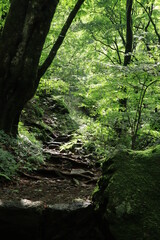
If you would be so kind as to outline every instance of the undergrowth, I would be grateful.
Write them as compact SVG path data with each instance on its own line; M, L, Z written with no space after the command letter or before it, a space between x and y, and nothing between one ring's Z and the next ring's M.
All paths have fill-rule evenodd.
M31 171L35 169L41 164L43 163L44 159L42 148L40 142L36 141L31 133L28 138L26 133L26 135L24 135L20 134L16 139L10 136L9 136L2 131L0 131L0 179L3 180L11 180L12 178L16 176L19 171Z
M27 104L23 111L19 125L19 130L18 128L19 135L15 138L11 137L4 133L5 132L0 131L0 181L5 180L12 180L20 172L33 171L45 161L46 156L43 150L45 144L54 136L70 134L78 128L76 122L71 118L67 107L64 103L63 99L59 96L54 96L50 93L45 93L41 91Z

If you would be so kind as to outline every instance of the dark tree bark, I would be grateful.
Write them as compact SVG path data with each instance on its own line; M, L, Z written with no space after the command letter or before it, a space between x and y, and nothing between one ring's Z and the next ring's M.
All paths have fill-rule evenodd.
M130 65L131 59L133 48L133 37L132 14L133 0L126 0L126 32L125 49L124 61L123 65L126 66ZM122 98L124 99L119 99L119 111L122 112L126 112L127 110L127 98ZM127 92L127 88L125 87L123 87L122 90L125 94Z
M133 49L133 39L132 18L132 14L133 0L126 0L126 34L125 49L124 64L122 65L127 66L130 64L131 60L132 53ZM119 100L120 104L120 111L125 112L127 108L127 98L124 98ZM126 94L127 90L126 87L124 87L123 90Z
M127 22L126 29L126 38L125 53L124 62L124 66L128 66L126 65L130 64L132 51L133 51L133 38L132 21L132 12L133 0L127 0L126 5L126 24Z
M18 132L18 124L20 115L25 103L31 99L34 95L38 86L40 78L45 72L49 65L43 70L43 74L39 74L39 62L44 43L50 27L51 22L59 0L12 0L11 5L0 40L0 129L9 134L16 135ZM71 20L66 27L66 33L84 0L77 0L81 4L75 6L76 10L72 16ZM61 44L56 46L56 52L57 52ZM51 62L55 56L55 53L54 56L50 57Z
M6 23L2 33L0 44L0 129L4 130L6 133L17 134L17 130L20 114L25 104L34 94L36 90L36 84L35 82L37 74L37 70L41 53L46 36L49 30L50 24L58 2L57 0L37 0L33 1L27 0L12 0L10 10L6 20Z

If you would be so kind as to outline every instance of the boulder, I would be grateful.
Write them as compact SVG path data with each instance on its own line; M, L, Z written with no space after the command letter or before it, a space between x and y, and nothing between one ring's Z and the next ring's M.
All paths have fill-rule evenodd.
M101 222L99 222L93 206L90 202L86 201L79 201L68 204L61 204L47 205L42 202L33 202L26 199L22 199L17 202L4 202L0 201L0 233L1 239L9 240L11 239L22 240L106 240L105 236L104 236L99 227Z
M93 198L97 211L99 211L104 222L104 229L109 227L109 230L116 240L160 240L160 189L159 191L160 183L160 146L159 146L143 151L130 151L132 150L117 151L114 156L105 161L103 165L103 171Z

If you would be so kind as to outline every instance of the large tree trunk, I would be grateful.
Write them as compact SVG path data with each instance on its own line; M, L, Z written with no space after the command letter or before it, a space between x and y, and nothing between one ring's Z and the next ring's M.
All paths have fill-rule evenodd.
M0 129L1 129L8 133L16 135L18 130L18 123L21 112L25 104L34 94L38 86L37 77L39 61L44 43L49 29L52 18L59 0L12 0L10 10L6 20L6 23L0 39Z

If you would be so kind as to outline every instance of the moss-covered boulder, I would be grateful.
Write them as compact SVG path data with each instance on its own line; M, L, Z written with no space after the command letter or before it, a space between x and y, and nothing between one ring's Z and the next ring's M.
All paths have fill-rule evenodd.
M132 151L128 150L118 152L103 164L103 172L98 184L97 190L94 194L93 198L96 206L103 218L107 228L109 227L112 234L116 240L160 240L160 146L143 151Z

